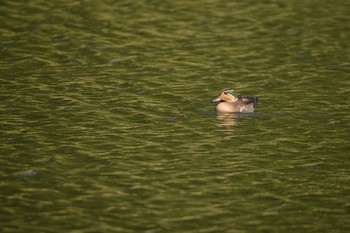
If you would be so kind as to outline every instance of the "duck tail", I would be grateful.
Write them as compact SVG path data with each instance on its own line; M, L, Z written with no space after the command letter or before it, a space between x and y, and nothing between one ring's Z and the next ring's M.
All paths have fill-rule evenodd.
M259 97L257 95L254 100L254 107L258 104L259 100Z

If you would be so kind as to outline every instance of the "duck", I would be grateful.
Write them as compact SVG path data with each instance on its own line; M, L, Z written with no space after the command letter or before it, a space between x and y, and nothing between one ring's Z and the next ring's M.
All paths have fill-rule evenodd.
M258 96L246 96L238 95L238 93L233 89L229 88L225 88L220 92L219 96L211 101L213 103L218 103L217 107L216 105L216 109L218 112L235 113L249 113L254 112L259 100Z

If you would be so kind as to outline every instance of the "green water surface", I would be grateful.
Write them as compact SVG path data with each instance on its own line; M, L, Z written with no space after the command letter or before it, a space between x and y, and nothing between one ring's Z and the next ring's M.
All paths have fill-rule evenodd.
M349 59L350 23L350 1L297 0L231 1L227 0L179 1L128 0L40 1L4 1L0 3L0 209L0 231L4 233L25 232L163 232L350 232L350 122L349 113L350 63ZM217 114L209 101L224 87L230 87L245 95L259 96L260 102L254 114Z

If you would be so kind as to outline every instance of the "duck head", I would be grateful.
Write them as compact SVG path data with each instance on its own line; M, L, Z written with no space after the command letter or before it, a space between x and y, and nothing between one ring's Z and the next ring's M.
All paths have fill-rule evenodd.
M221 91L219 96L211 101L212 103L223 102L235 102L237 98L238 95L236 91L232 89L228 88L226 88Z

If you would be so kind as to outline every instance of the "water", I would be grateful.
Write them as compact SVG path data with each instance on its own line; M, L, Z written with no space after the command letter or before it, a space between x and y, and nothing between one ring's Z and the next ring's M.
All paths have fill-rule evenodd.
M349 149L349 25L350 5L348 1L235 1L104 1L19 2L3 1L0 7L1 56L0 69L1 92L0 139L0 226L1 232L346 232L350 230ZM241 95L259 95L260 101L255 114L217 114L209 102L224 87L234 87Z

